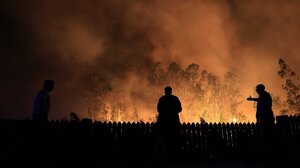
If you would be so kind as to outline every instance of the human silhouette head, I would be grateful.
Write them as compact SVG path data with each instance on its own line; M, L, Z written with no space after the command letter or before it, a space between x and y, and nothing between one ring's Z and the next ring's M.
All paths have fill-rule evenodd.
M165 89L165 94L167 95L171 95L172 93L172 88L169 86L165 87L164 91Z
M48 91L49 92L53 90L54 88L54 81L52 80L44 80L44 89Z
M256 87L256 92L259 94L265 91L265 86L262 84L258 84Z

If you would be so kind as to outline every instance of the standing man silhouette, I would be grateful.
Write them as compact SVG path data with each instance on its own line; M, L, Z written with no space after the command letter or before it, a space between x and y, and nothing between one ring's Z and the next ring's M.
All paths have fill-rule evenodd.
M50 99L49 92L51 92L54 88L54 81L52 80L45 80L44 82L43 89L39 91L35 97L34 102L34 104L32 116L32 120L35 121L43 122L48 121L48 116L50 109Z
M262 84L258 84L256 87L256 92L258 93L259 97L257 98L253 98L250 96L246 99L249 101L255 101L257 102L257 106L256 115L257 124L261 130L263 138L264 141L267 146L270 142L271 141L274 124L274 115L272 109L272 98L270 94L266 91L265 90L265 86Z
M165 95L161 97L160 98L157 105L158 116L157 121L158 127L158 131L159 148L162 153L166 153L165 152L173 154L179 150L180 146L180 123L179 114L182 110L181 103L178 97L174 95L172 95L172 89L169 85L168 87L165 87L164 92L165 90Z

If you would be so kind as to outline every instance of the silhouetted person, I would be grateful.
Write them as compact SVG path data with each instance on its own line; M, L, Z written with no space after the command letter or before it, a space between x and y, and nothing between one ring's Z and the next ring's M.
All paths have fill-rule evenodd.
M180 146L180 123L179 114L182 110L181 103L177 96L172 95L172 89L171 87L167 87L163 90L165 90L165 95L161 97L160 98L157 105L158 116L157 120L158 132L158 144L159 144L158 148L159 152L163 152L161 154L169 153L173 154L179 150Z
M49 92L51 92L54 88L54 81L52 80L45 80L44 82L43 89L39 91L35 97L34 102L33 112L32 116L32 120L35 121L43 122L48 121L48 116L50 109L50 99Z
M262 132L263 137L266 144L270 144L268 143L273 140L271 138L272 134L274 125L274 115L272 109L272 98L270 94L266 91L265 90L265 86L262 84L258 84L256 87L256 92L258 93L259 97L257 98L252 98L251 96L246 100L251 101L256 101L257 103L256 117L257 123Z

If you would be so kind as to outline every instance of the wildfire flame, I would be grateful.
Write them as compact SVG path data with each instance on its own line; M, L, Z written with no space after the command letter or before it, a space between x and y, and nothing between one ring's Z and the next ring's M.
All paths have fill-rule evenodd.
M243 113L238 111L238 106L243 101L236 83L236 75L230 72L225 74L224 79L220 79L216 76L204 70L200 70L198 64L192 64L183 70L177 63L173 62L165 69L158 64L154 65L154 67L146 76L138 78L134 76L128 79L126 87L115 90L103 89L101 83L95 83L88 98L90 107L89 113L94 120L115 121L134 121L155 122L157 114L156 107L159 97L164 94L163 90L165 86L172 86L174 95L178 96L182 104L183 110L180 114L181 122L200 122L200 118L204 118L207 122L231 122L232 117L239 117L239 121L247 121L246 117Z

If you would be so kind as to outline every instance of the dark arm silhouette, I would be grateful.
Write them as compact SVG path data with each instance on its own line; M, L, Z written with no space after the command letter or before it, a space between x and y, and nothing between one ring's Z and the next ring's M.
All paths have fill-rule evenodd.
M250 96L246 99L249 101L258 101L258 98L253 98Z
M159 114L162 110L162 104L160 98L159 101L157 105L157 111Z
M177 98L177 102L178 108L177 106L177 111L179 114L182 110L182 108L180 100Z

